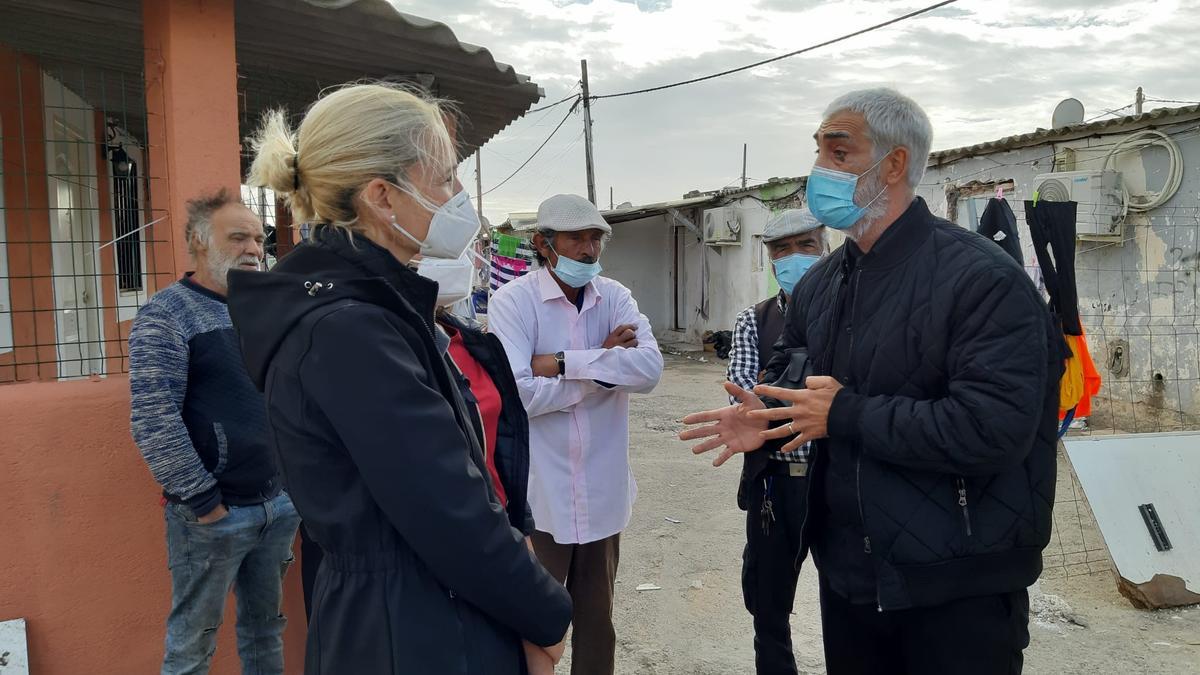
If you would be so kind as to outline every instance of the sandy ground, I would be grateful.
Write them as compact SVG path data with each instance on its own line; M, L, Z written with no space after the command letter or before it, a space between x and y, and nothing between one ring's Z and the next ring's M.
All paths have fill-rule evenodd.
M740 589L740 558L744 540L744 515L734 503L740 458L716 470L708 458L692 456L687 445L675 439L679 419L688 412L722 405L723 364L708 354L709 363L668 355L666 375L655 393L633 399L630 424L633 466L640 490L632 522L622 538L615 613L618 673L728 675L754 672L751 621L742 604ZM1048 609L1030 619L1031 644L1026 653L1026 673L1152 673L1157 674L1200 673L1200 608L1152 612L1136 610L1118 594L1111 572L1066 576L1061 567L1040 582ZM815 569L807 562L802 570L792 626L798 665L804 673L824 673ZM649 583L662 590L637 592L636 586ZM569 653L557 672L569 673ZM1071 615L1086 628L1062 618ZM1079 505L1071 503L1070 512L1073 518Z

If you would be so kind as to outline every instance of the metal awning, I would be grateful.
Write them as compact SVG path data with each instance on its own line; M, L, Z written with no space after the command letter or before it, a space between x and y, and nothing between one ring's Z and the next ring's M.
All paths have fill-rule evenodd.
M715 193L697 197L685 198L677 200L613 210L601 211L601 214L609 224L614 224L653 217L665 214L673 210L692 208L716 202L721 197Z
M239 0L235 6L241 134L247 136L267 109L281 106L298 116L326 87L363 79L387 79L419 82L438 96L456 102L464 120L458 135L465 157L531 108L543 95L542 89L508 65L496 61L487 49L459 42L449 26L401 13L385 0ZM109 110L124 100L131 132L145 124L141 0L0 0L0 44L37 58L42 67L90 102Z

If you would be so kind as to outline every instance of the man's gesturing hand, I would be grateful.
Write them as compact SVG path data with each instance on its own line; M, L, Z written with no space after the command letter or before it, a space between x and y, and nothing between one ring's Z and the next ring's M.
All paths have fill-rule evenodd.
M768 428L767 421L752 417L750 413L764 408L763 403L752 393L728 381L724 386L729 395L734 397L740 403L722 408L689 415L682 420L684 424L691 425L713 423L708 426L689 429L680 433L679 438L684 441L707 439L692 448L696 455L724 446L723 450L713 462L713 466L720 466L736 453L751 452L761 447L764 441L760 434Z
M602 345L603 349L610 349L615 347L634 348L638 347L637 334L637 326L633 324L623 324L616 327L610 334Z
M843 387L834 377L814 376L806 379L806 389L796 390L765 385L756 386L754 390L757 395L773 398L788 404L786 407L754 410L746 414L764 425L776 420L787 420L786 424L761 432L761 441L795 437L780 449L784 452L791 452L811 441L827 437L829 414L835 394Z

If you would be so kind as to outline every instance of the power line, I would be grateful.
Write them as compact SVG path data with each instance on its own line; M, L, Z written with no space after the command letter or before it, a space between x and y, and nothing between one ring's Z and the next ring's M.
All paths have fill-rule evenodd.
M1150 101L1156 102L1171 103L1191 105L1200 105L1200 102L1196 101L1189 101L1166 99L1151 97L1146 97L1145 100Z
M747 70L772 63L844 41L921 15L951 4L958 0L945 0L924 8L848 34L814 45L755 63L705 76L675 83L621 93L592 96L588 97L592 100L621 97L659 91L713 79Z
M515 170L511 174L498 184L486 191L482 193L481 197L489 194L504 185L526 167L560 130L567 120L575 110L575 105L572 105L562 119L550 134L526 160Z
M551 109L566 102L579 98L580 94L572 94L554 103L527 111L523 114L527 115Z
M1118 108L1110 110L1105 109L1105 112L1101 114L1083 121L1082 124L1089 123L1110 115L1117 114L1122 111L1135 106L1135 104L1129 104Z

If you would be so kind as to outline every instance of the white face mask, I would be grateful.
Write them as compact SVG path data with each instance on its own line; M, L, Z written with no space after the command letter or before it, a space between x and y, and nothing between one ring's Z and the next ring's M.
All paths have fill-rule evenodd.
M391 224L400 233L418 245L422 256L453 260L459 258L479 233L481 225L477 214L471 204L468 193L463 189L433 212L428 232L424 241L419 240L397 223L394 213L391 217ZM394 186L404 191L400 186Z
M470 296L475 278L475 267L472 257L473 251L467 249L456 259L448 259L424 257L418 263L417 272L422 276L438 283L438 306L445 307L453 305Z

